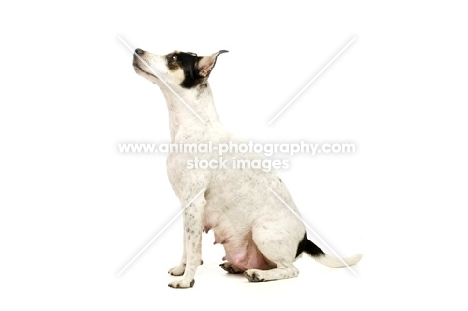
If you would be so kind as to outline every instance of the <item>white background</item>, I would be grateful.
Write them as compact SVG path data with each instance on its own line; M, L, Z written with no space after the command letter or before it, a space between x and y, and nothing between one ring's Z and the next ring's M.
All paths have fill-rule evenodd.
M427 307L455 310L467 308L463 295L466 279L467 138L467 18L462 2L394 1L384 4L374 1L305 3L294 1L259 3L241 1L226 3L211 1L82 1L74 2L32 1L0 5L0 85L0 310L158 310L172 304L176 310L189 307L220 308L229 310L299 306L307 309L334 310L341 308L376 310L413 309ZM222 246L213 246L211 233L204 238L204 264L197 272L195 288L188 290L168 289L167 268L177 264L181 255L181 220L176 221L118 278L117 273L180 209L167 179L164 156L118 154L118 142L169 142L167 111L159 89L133 73L130 51L118 40L119 35L132 46L162 54L176 49L205 55L225 48L231 52L221 55L210 79L219 113L224 124L240 138L262 142L355 142L358 151L354 155L290 157L292 168L278 172L288 186L306 221L340 254L365 253L354 275L346 269L328 269L305 256L296 263L302 272L296 279L258 284L249 283L241 276L228 276L218 266L223 255ZM272 126L266 123L354 36L356 40ZM330 251L310 235L326 252Z

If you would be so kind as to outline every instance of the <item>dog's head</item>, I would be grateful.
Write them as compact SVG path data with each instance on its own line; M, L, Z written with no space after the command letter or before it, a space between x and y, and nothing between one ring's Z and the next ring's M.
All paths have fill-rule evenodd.
M133 58L133 66L136 72L152 82L160 85L160 80L163 80L172 87L175 85L188 89L205 83L216 63L217 58L220 54L228 52L225 49L208 56L198 56L194 53L188 53L175 51L166 55L156 55L140 49L136 49Z

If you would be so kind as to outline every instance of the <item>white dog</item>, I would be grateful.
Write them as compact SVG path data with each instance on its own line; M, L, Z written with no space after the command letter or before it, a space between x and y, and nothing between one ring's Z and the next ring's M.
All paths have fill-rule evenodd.
M180 264L169 270L169 274L182 277L171 282L169 286L175 288L193 287L196 268L202 263L201 252L202 231L214 230L215 243L223 244L226 254L220 266L229 273L243 273L250 282L275 280L296 277L299 270L292 264L304 251L317 261L330 267L341 267L356 264L363 256L358 254L344 260L346 264L337 258L323 253L321 249L307 238L305 226L298 217L299 213L286 187L273 171L266 172L261 169L247 168L239 169L233 165L233 160L241 159L248 161L263 159L254 153L246 154L231 152L223 155L223 167L204 169L199 168L189 169L188 165L196 159L200 161L204 160L212 164L220 160L218 152L171 153L167 159L167 169L170 182L184 210L183 218L184 226L184 251ZM220 144L229 142L240 143L220 122L214 103L210 87L207 80L216 63L217 57L226 51L222 50L212 55L202 57L192 53L174 52L161 57L136 48L133 60L133 66L137 73L160 87L167 102L172 143L187 143L198 144L212 142L214 151ZM289 207L279 200L269 189L273 190Z

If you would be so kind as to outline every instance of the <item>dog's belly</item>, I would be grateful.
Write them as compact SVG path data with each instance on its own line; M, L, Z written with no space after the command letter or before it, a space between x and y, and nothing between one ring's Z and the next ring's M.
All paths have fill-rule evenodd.
M237 243L232 243L228 242L223 244L226 254L224 259L234 264L239 268L243 270L254 269L260 269L264 270L272 268L267 262L264 256L259 250L255 244L252 239L248 239L248 240L244 242L242 248L235 244Z
M223 259L234 264L239 268L243 270L254 269L260 269L264 270L273 268L276 266L266 258L262 254L252 239L250 231L246 234L236 234L227 230L223 230L222 227L214 227L213 229L215 240L214 244L222 244L225 250L225 256ZM209 230L209 228L205 227L205 231Z
M287 226L296 226L296 219L284 205L273 195L268 191L269 187L275 189L291 207L296 208L289 196L285 187L275 174L259 173L253 170L228 170L217 172L205 194L206 201L203 219L204 231L214 230L215 244L222 244L226 254L224 259L235 265L242 270L255 269L268 270L277 266L262 254L252 238L252 231L263 221L283 224Z

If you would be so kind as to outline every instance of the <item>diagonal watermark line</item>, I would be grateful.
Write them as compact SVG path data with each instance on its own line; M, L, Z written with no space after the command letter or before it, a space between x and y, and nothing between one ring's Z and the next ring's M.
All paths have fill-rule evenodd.
M357 275L357 273L339 256L312 228L290 207L272 188L268 188L270 192L272 192L292 213L315 235L333 254L333 255L339 259L354 275Z
M117 275L118 276L124 272L145 250L167 229L172 223L176 218L178 218L193 201L198 198L198 196L206 190L206 188L202 188L196 195L172 218L155 236L137 253L124 267Z
M274 122L293 102L317 79L336 59L353 43L356 38L357 37L353 37L338 53L338 54L333 57L312 79L288 102L276 115L276 116L271 119L268 124L270 124Z
M135 50L130 47L125 40L123 40L119 35L119 40L136 56L137 56L140 61L150 70L152 74L158 78L178 99L199 119L203 124L207 124L206 123L193 109L190 105L186 103L186 101L177 94L174 89L167 84L147 63L146 61L142 59L139 55L134 52Z

